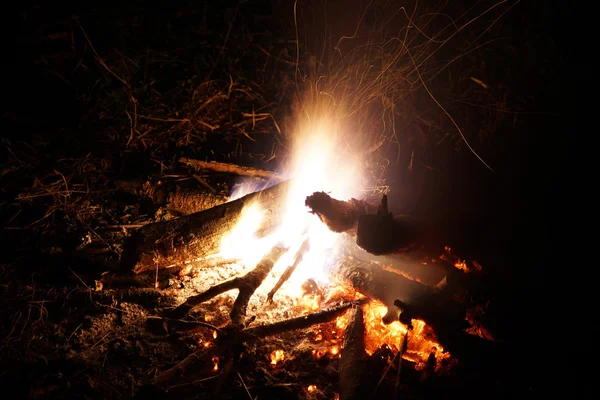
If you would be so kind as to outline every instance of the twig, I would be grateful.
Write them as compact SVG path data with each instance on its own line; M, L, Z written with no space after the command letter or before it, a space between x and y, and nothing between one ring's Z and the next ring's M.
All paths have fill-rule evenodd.
M211 329L219 333L223 333L221 329L205 322L199 321L192 321L180 319L171 318L156 316L149 316L148 319L160 319L168 321L177 322L186 324L190 324L203 326Z
M90 287L75 273L69 266L68 268L78 279L89 291L90 289Z
M197 174L193 174L193 177L201 184L214 193L217 193L216 189L213 188L208 182L198 175Z
M68 344L73 336L77 331L83 324L82 322L81 324L80 324L75 328L66 341L66 345L64 346L68 346Z
M247 394L250 399L250 400L254 400L253 399L250 393L248 388L245 383L240 373L238 371L237 374Z
M181 163L191 167L197 170L209 170L217 172L231 173L239 175L281 180L283 177L276 173L245 166L240 166L238 165L213 161L209 162L183 157L178 160Z
M97 61L113 76L127 87L129 88L129 84L122 78L120 77L113 71L108 66L100 56L99 56L87 34L80 22L78 18L74 18L77 24L81 30L86 40L93 52Z

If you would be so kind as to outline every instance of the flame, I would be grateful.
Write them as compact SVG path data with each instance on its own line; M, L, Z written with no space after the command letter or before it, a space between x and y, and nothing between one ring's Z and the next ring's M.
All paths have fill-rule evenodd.
M213 356L212 358L213 366L213 371L215 371L215 372L219 370L218 362L219 358L217 356Z
M276 364L284 359L284 351L279 349L274 351L273 351L270 356L271 360L271 365L276 365Z
M465 260L460 260L462 261L458 261L453 265L457 268L463 271L468 272L468 268Z
M329 230L316 215L310 214L305 204L306 197L318 191L325 191L337 198L359 197L363 179L361 172L361 164L350 148L348 140L354 130L346 126L341 107L327 97L310 98L314 93L310 92L301 105L302 111L293 130L292 146L294 150L288 168L281 174L290 178L291 183L287 196L283 221L278 231L264 238L257 238L255 234L265 215L265 209L257 202L246 205L239 221L231 233L222 239L220 255L226 258L239 259L246 268L254 265L277 243L284 243L288 250L276 264L273 270L275 274L281 274L292 262L294 256L304 241L308 240L309 249L301 255L301 259L292 275L280 290L293 297L301 297L301 284L308 279L312 279L319 283L329 282L327 259L330 253L335 250L340 235ZM236 199L257 188L250 185L243 185L232 194L231 199Z
M267 212L259 200L245 205L238 222L229 234L222 238L219 256L228 259L235 259L241 270L253 268L270 250L275 244L283 243L287 251L276 261L271 272L258 288L249 305L249 309L262 307L269 292L286 269L298 258L298 263L292 275L279 289L273 299L282 308L299 310L304 314L320 310L322 306L337 299L350 300L362 296L356 292L331 281L329 267L342 245L342 235L331 231L315 215L311 214L305 205L306 197L318 191L328 192L333 198L346 199L360 197L363 178L361 171L364 167L360 158L350 148L360 148L361 137L349 133L357 130L349 126L341 106L334 101L317 96L316 98L306 98L296 125L292 142L293 153L287 171L280 172L290 180L282 222L276 231L265 237L258 237L257 232ZM397 351L407 330L399 321L385 326L380 319L388 310L382 303L372 302L365 306L366 350L369 355L385 344ZM340 351L341 338L348 323L348 315L341 315L328 331L316 330L314 338L315 348L312 354L318 358L326 355L337 357ZM443 351L434 341L422 338L426 326L417 320L409 342L408 354L423 354L425 360L434 346ZM231 201L260 188L247 184L241 186L230 196ZM270 356L272 366L284 358L283 350L275 350ZM275 311L266 311L267 318L272 319ZM317 389L312 384L308 391Z
M256 232L265 216L265 211L258 202L254 202L245 206L240 217L239 221L233 230L221 240L219 256L228 259L239 259L241 263L247 266L258 263L262 257L266 254L269 249L269 242L264 240L259 240L256 236Z
M316 391L317 387L314 385L309 385L307 388L308 392L312 392Z

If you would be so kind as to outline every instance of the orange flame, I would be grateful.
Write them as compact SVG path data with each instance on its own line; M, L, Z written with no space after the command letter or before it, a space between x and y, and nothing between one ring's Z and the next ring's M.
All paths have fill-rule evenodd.
M276 364L284 359L284 351L279 349L274 351L273 351L270 356L271 360L271 365L276 365Z

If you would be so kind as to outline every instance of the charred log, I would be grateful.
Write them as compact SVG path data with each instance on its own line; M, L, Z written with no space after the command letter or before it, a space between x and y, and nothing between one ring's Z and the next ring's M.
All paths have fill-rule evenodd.
M366 303L366 300L345 303L332 308L307 315L271 324L261 325L245 329L243 332L244 335L254 337L265 337L293 330L304 329L317 324L331 321L346 312L349 308Z
M339 371L340 387L340 400L357 400L365 398L366 393L360 389L365 387L362 383L367 355L365 351L365 329L364 325L363 312L361 307L356 307L351 310L350 321L345 331L343 346L341 352Z
M437 258L432 257L428 252L423 249L416 249L408 253L401 253L385 255L374 255L368 252L357 245L355 239L349 235L345 235L344 242L344 254L371 263L376 263L389 272L397 274L426 285L435 290L442 290L456 294L472 286L471 281L475 281L475 278L465 273L446 262Z
M216 253L219 248L222 237L233 229L240 219L245 205L258 201L267 211L264 219L257 232L257 236L261 237L269 233L279 224L285 205L284 201L288 186L287 181L261 191L253 193L236 200L203 211L167 221L154 223L146 225L134 232L125 243L121 261L122 268L127 270L131 269L136 273L164 268L182 263L189 260L201 258Z
M307 197L306 203L332 231L350 233L346 251L353 255L369 261L373 261L385 266L391 270L432 287L436 286L445 279L448 286L454 290L461 290L470 285L465 273L437 257L443 253L444 245L434 223L407 215L392 215L387 209L387 197L383 196L381 204L377 206L360 200L343 201L334 199L321 191Z
M435 329L438 326L451 324L461 328L467 328L468 324L465 319L466 315L466 308L448 296L438 292L427 286L394 273L383 269L379 264L365 262L352 257L347 257L339 266L336 273L357 290L370 298L379 300L388 307L389 315L385 317L385 322L389 323L395 320L398 316L392 312L394 308L394 302L397 298L404 304L410 306L413 318L421 319Z

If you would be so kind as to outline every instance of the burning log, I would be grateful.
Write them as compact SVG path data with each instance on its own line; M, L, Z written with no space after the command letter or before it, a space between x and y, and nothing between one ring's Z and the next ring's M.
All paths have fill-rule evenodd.
M448 285L454 289L467 285L466 274L452 265L441 260L424 264L422 260L427 259L426 254L437 253L445 247L431 234L437 230L433 224L407 215L392 215L388 212L387 197L383 196L381 204L377 206L361 200L352 199L348 201L335 200L321 191L307 197L305 204L334 232L346 232L356 238L355 244L348 243L346 247L351 254L372 262L377 262L410 278L432 287L437 286L445 277Z
M365 393L359 389L363 387L361 377L363 374L366 359L365 344L365 331L362 306L351 309L350 321L345 331L343 346L341 354L339 370L340 388L340 400L356 400L365 398Z
M234 289L239 289L239 293L230 312L230 316L233 326L241 327L245 326L244 319L249 300L256 290L271 271L275 263L283 254L285 250L282 246L274 246L268 254L258 263L254 269L243 276L235 278L212 287L201 294L189 298L183 303L168 313L171 318L180 318L184 316L193 308L199 304L227 291Z
M394 273L383 269L375 263L368 263L352 257L347 257L338 267L338 276L349 283L357 290L370 298L379 300L388 307L389 314L383 321L389 324L399 316L393 314L395 300L400 299L402 303L410 306L413 318L421 319L433 328L450 323L466 328L466 308L447 296L438 292L427 286Z
M285 181L264 190L247 195L241 198L203 211L167 221L148 224L135 231L128 239L124 247L121 260L122 268L128 270L132 269L135 273L153 271L182 263L188 260L203 258L218 252L222 237L233 229L241 218L244 206L258 200L267 212L261 225L256 234L261 237L271 232L280 222L285 206L285 198L289 184Z
M443 348L458 359L473 366L482 365L487 360L497 360L503 357L504 347L502 343L484 339L478 336L470 334L465 331L470 325L466 319L466 307L458 303L449 296L438 292L424 285L385 270L376 264L371 264L348 257L345 262L340 265L338 274L360 292L372 299L381 300L388 308L388 313L383 319L383 323L390 323L397 319L410 328L412 319L421 319L434 330L438 341Z

